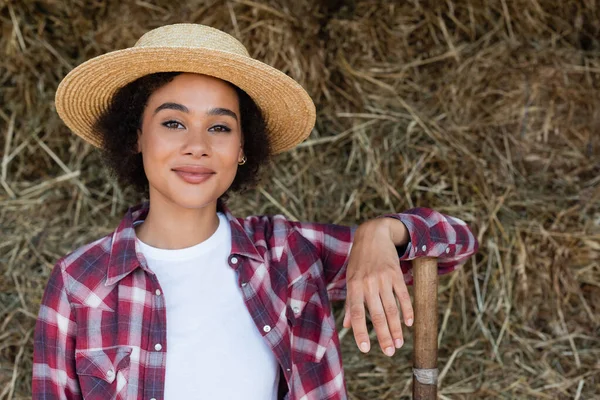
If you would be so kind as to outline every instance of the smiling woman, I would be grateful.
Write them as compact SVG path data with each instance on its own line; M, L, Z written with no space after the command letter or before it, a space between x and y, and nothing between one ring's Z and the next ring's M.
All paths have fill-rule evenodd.
M353 329L356 342L362 352L370 351L370 337L366 327L365 302L370 311L381 351L391 357L403 344L402 322L412 326L413 312L406 285L412 283L411 260L417 257L437 257L441 273L452 271L477 250L477 242L464 221L424 208L386 214L353 227L322 223L290 221L282 215L235 217L226 205L227 191L249 189L256 181L257 173L272 155L292 148L308 137L315 122L314 104L304 89L287 75L249 56L244 46L228 34L202 25L178 24L161 27L144 34L134 47L105 54L79 65L64 78L56 91L56 112L75 134L102 150L107 165L123 185L132 185L150 199L129 208L115 231L58 259L45 290L35 330L32 391L34 399L247 399L347 399L339 342L330 302L347 298L344 325Z
M241 127L238 122L239 106L238 97L233 87L217 78L196 74L182 74L155 91L149 98L137 130L137 149L142 155L145 173L150 183L150 197L157 202L165 202L175 203L186 208L201 208L218 198L230 187L236 175L238 165L244 157ZM190 170L194 168L210 169L211 175L199 176ZM228 110L228 113L216 113L217 109ZM189 184L203 182L202 186Z
M152 94L175 79L181 72L158 72L141 77L119 89L112 98L110 104L97 119L93 130L101 133L103 156L106 165L118 181L126 186L132 186L142 193L149 195L149 183L144 168L142 154L138 148L138 133L142 126L144 111ZM243 126L243 150L247 161L239 168L228 191L243 191L251 188L257 183L260 169L269 162L271 154L270 144L267 136L264 117L254 101L240 88L226 81L220 81L222 85L212 85L221 90L234 89L237 96L237 101L239 105L239 126ZM154 115L164 109L178 110L189 115L189 110L184 104L174 103L163 103L154 111ZM216 108L209 110L208 115L231 115L234 119L238 117L234 111ZM221 200L226 200L228 196L226 192L221 195ZM173 122L165 121L168 126L173 126ZM202 95L203 91L199 91L195 94ZM196 76L197 80L201 80L202 76ZM228 128L215 127L215 130ZM211 78L204 75L205 80Z

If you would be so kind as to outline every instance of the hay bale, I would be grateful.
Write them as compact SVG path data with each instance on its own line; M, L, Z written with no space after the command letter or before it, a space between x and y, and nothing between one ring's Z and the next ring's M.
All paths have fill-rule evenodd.
M195 22L211 25L237 36L254 56L286 72L306 87L318 106L317 125L309 141L278 158L259 187L242 198L232 197L231 207L238 215L280 213L300 219L351 224L391 211L424 205L465 219L479 235L481 251L458 272L440 282L440 393L443 398L591 398L600 393L600 300L600 146L599 125L600 21L595 2L555 1L518 2L469 0L439 2L335 1L199 1L180 4L171 1L65 2L30 0L0 4L2 27L0 41L4 54L0 61L0 153L2 160L0 180L0 317L0 398L30 398L32 335L41 296L51 267L62 255L113 230L128 206L140 200L137 194L112 182L101 167L97 152L69 133L55 114L52 101L57 84L72 67L96 55L131 45L144 31L166 23ZM410 392L411 340L391 359L375 351L365 357L357 350L351 335L343 335L342 343L348 388L355 398L406 398Z

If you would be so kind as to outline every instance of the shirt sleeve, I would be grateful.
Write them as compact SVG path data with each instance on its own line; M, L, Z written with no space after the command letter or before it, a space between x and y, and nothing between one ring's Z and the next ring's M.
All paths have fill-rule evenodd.
M465 222L460 219L426 208L413 208L402 213L386 214L377 218L393 218L403 222L407 228L410 239L406 245L396 247L405 281L409 286L413 283L411 259L425 257L433 257L438 259L438 271L440 275L454 271L478 250L478 242ZM357 225L351 226L298 222L293 222L294 228L298 231L315 246L323 264L323 272L330 300L343 300L346 295L346 267Z
M64 273L60 260L54 267L51 273L44 292L35 327L32 380L32 399L61 400L82 399L75 369L75 355L76 321L68 297L65 285Z

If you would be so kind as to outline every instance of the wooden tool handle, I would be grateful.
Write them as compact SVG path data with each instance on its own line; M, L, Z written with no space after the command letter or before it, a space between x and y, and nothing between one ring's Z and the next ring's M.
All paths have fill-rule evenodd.
M424 400L437 399L437 369L438 299L437 295L438 285L437 258L418 258L413 261L414 291L414 310L415 314L414 335L414 358L413 389L413 399Z

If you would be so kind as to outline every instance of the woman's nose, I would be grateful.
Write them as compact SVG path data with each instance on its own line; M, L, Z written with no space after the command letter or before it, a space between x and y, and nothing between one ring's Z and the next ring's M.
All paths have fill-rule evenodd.
M199 130L187 132L184 148L184 153L189 153L196 157L207 156L210 154L210 141L207 133Z

